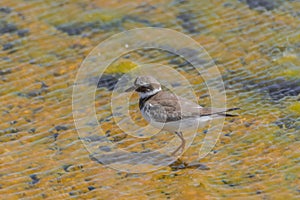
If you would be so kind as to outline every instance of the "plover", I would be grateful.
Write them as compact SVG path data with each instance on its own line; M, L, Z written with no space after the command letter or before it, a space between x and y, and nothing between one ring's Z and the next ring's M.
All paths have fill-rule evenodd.
M238 108L205 108L189 100L179 96L167 91L162 91L161 85L156 79L151 76L138 76L134 82L134 85L126 90L125 92L134 91L138 92L140 97L139 102L139 107L143 117L152 125L157 128L170 132L175 133L181 140L181 145L171 154L174 155L181 149L184 150L185 146L185 140L181 131L191 126L190 122L195 123L199 123L208 121L215 118L222 117L233 117L238 115L229 114L226 112L240 109Z

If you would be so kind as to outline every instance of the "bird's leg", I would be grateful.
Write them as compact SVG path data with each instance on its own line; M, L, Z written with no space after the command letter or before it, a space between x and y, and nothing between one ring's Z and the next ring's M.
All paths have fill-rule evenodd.
M176 130L175 134L180 138L182 142L180 146L170 155L174 156L181 148L183 152L184 149L185 147L185 138L184 140L182 132L177 132Z

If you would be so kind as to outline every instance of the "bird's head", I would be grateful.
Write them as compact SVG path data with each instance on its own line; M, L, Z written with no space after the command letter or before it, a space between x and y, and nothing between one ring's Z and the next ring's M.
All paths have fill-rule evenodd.
M146 98L155 94L161 91L161 86L159 82L154 78L151 76L138 76L134 82L134 86L133 86L126 90L126 92L133 91L133 90L137 92L140 96L140 98Z

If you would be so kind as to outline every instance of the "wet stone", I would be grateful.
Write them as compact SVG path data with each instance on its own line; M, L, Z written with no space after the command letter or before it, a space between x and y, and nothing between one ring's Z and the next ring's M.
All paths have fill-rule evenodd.
M65 164L67 165L63 165L62 167L65 172L70 172L69 169L69 167L73 166L70 164Z
M2 50L5 51L13 48L14 47L13 43L5 43L7 44L3 44L3 45L2 48L3 46Z
M7 33L11 33L17 31L17 28L14 24L6 22L7 21L0 20L0 35Z
M97 88L106 88L110 91L112 91L114 88L118 81L118 79L119 75L113 75L107 74L103 74L100 79L97 77L92 78L94 79L93 82L97 82Z
M223 179L222 182L225 184L229 184L228 181L227 181Z
M9 74L13 71L10 69L2 69L4 70L0 70L0 75L4 75Z
M177 18L185 22L190 21L193 17L193 15L187 12L183 13L182 13L177 16Z
M115 21L99 25L98 29L101 29L103 31L120 30L123 31L124 29L122 24L122 20L117 20L119 21Z
M140 23L147 25L151 25L150 21L149 20L140 18L135 16L127 15L128 16L124 16L122 19L122 22L129 21Z
M101 29L101 24L98 22L92 22L86 23L80 22L77 22L73 23L69 23L60 25L56 27L59 30L66 33L71 36L76 35L80 35L85 31L94 31L100 29Z
M55 130L58 131L64 130L68 130L68 127L64 125L57 125L59 126L55 126Z
M107 141L107 138L105 136L93 135L91 136L89 136L82 138L81 139L88 142L103 142Z
M211 169L207 166L201 163L197 162L192 162L187 164L187 168L191 168L201 170L209 170Z
M12 126L13 125L15 124L19 121L14 120L9 122Z
M27 29L20 29L22 30L18 30L17 33L19 37L24 37L28 35L29 34L29 30Z
M174 164L170 165L170 166L172 170L174 170L185 169L186 167L185 163L179 163L181 164L176 164L172 165Z
M266 80L263 80L257 83L255 83L251 81L247 81L242 83L244 85L245 89L250 90L257 89L261 92L263 93L267 92L272 99L276 101L281 99L287 96L296 96L300 94L300 79L291 80L287 80L284 78L275 78L275 79L264 81Z
M29 61L29 64L36 64L36 60L34 59L33 59Z
M107 137L111 136L111 131L109 130L107 130L105 134L106 138Z
M171 59L169 62L169 64L178 65L182 63L182 60L177 58L173 58L175 59Z
M48 88L49 86L43 82L41 82L41 88Z
M72 191L68 193L70 194L68 195L72 196L76 195L76 192Z
M31 128L31 130L30 128L28 132L31 133L35 133L36 129L35 128Z
M148 12L156 9L156 6L151 5L147 3L143 2L142 4L136 7L136 9L140 9L144 12Z
M197 25L196 27L195 23L190 22L186 22L182 24L182 28L183 28L189 32L190 33L197 33L198 32L197 29Z
M73 23L69 24L65 24L58 26L57 25L57 29L61 31L66 33L71 36L74 35L80 35L86 28L87 27L83 24L77 23Z
M7 14L11 13L12 11L12 9L8 7L0 7L0 12Z
M96 189L96 188L92 186L88 186L88 190L91 191L95 189Z
M3 130L5 131L3 132L8 133L17 133L20 131L16 128L11 127Z
M111 150L112 149L108 146L101 146L98 148L102 151L106 152L110 152Z
M249 8L254 9L258 9L263 8L267 10L272 10L278 7L280 3L280 1L278 0L246 0L247 5L248 3Z
M187 0L172 0L174 1L170 4L174 6L175 6L179 4L184 4L188 2Z
M183 12L178 15L177 14L177 18L181 23L182 28L188 32L188 33L192 33L191 34L200 32L200 30L204 28L204 25L198 22L197 23L194 21L195 17L192 13L189 13L188 11L184 11L186 12Z
M297 127L297 119L288 117L284 118L282 118L276 121L275 122L275 123L278 127L284 129L282 128L292 129Z
M77 23L73 23L75 24L66 24L58 26L57 29L61 31L66 33L71 36L74 35L79 35L85 30L85 26L81 24Z
M58 133L54 133L56 134L53 134L53 137L56 142L57 138L59 135Z
M32 182L29 183L33 185L39 182L40 180L37 176L36 174L32 174L33 175L30 175L31 180L32 178Z
M34 90L27 93L26 96L29 97L36 97L41 95L42 93L42 92L39 88L38 90Z
M254 178L256 176L254 174L250 174L249 173L248 178Z
M175 52L179 55L182 55L183 57L196 58L200 52L197 50L189 48L182 48L178 50ZM204 62L206 61L201 61Z
M228 2L227 2L222 5L225 7L232 7L234 5L232 3Z

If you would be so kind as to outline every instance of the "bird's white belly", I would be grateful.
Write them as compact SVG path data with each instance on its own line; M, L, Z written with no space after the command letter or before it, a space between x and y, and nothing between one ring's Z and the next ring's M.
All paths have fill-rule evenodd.
M143 117L153 126L156 128L163 130L165 130L171 132L187 130L192 130L196 128L199 128L205 125L207 121L211 120L212 118L208 116L199 117L195 118L191 118L175 121L163 123L162 122L158 122L151 118L144 112L142 112Z

